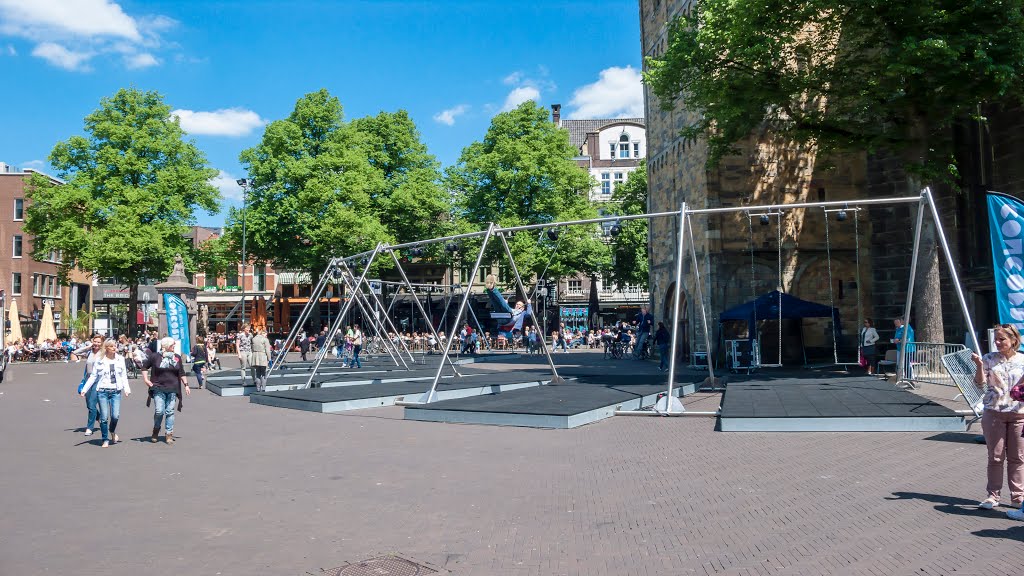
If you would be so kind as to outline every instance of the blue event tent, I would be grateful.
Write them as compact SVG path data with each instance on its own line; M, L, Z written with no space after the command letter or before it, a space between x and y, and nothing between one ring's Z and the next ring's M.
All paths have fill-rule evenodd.
M781 318L786 319L819 318L832 318L838 336L841 327L838 309L824 305L800 299L776 290L759 296L755 299L725 311L720 314L719 322L740 320L748 322L748 326L754 326L755 320L771 320L780 318L779 310L781 302Z

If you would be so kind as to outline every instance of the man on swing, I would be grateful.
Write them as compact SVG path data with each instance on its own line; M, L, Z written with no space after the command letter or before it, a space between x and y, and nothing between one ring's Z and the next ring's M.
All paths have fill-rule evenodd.
M514 332L521 332L525 316L533 311L530 305L526 305L521 301L516 302L514 308L510 306L497 288L497 282L494 274L489 274L485 279L485 287L493 308L496 311L510 313L510 319L508 323L498 325L499 333L512 343L514 336Z

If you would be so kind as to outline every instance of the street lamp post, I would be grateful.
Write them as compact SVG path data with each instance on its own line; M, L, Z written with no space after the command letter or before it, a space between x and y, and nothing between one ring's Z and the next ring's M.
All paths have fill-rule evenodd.
M242 230L243 234L241 252L241 277L240 281L242 294L241 303L241 326L245 325L246 320L245 316L246 300L245 273L247 268L246 263L246 225L247 203L247 195L249 190L253 183L253 179L241 178L235 182L242 188L243 194Z

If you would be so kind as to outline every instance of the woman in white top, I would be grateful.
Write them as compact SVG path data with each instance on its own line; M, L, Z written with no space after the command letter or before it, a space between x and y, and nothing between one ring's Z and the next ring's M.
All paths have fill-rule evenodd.
M870 376L875 373L877 354L876 344L879 339L879 335L877 331L873 326L873 321L869 318L865 318L863 327L861 328L860 335L861 354L867 363L867 372Z
M119 415L121 391L127 396L131 393L124 357L117 353L117 342L111 338L103 342L103 355L97 355L94 361L93 369L82 390L81 395L85 396L91 388L96 387L100 417L100 427L102 435L102 448L109 447L111 433L115 444L119 441L116 431Z
M981 508L990 509L999 505L1004 463L1012 504L1017 509L1008 513L1014 519L1024 519L1024 513L1020 509L1024 501L1024 440L1021 436L1024 431L1024 402L1015 401L1008 393L1014 385L1024 382L1024 354L1018 353L1021 343L1021 336L1017 328L1010 324L995 325L994 336L996 351L982 356L972 355L976 366L975 384L986 390L983 400L985 407L982 420L982 425L988 451L987 486L988 497L979 504Z

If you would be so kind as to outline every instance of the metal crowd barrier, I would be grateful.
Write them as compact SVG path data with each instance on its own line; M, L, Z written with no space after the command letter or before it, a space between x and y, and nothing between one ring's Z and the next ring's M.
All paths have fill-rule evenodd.
M952 387L956 387L957 383L947 370L943 363L943 357L960 352L968 348L961 344L914 342L916 349L910 356L912 369L906 380L917 383L927 383Z

